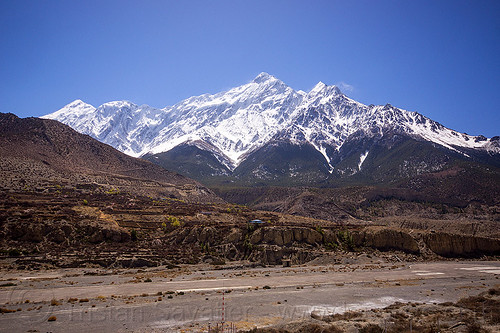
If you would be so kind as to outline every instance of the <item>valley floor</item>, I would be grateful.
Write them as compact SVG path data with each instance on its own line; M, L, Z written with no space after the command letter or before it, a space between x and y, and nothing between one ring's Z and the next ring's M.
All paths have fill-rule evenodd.
M500 287L500 261L460 261L456 260L419 263L356 263L315 266L303 265L284 268L280 266L253 267L247 262L234 262L218 267L205 264L180 266L176 268L159 267L138 269L73 268L31 271L2 270L0 285L0 332L206 332L222 321L223 312L227 325L231 324L238 330L248 330L258 327L288 324L295 321L318 322L331 315L376 308L384 308L396 302L409 303L415 308L447 302L452 302ZM454 318L457 329L448 332L459 332L470 313L461 310ZM485 314L483 302L482 317L477 320L493 330L500 328L497 322L495 327ZM364 323L351 320L344 330L355 332ZM378 321L383 320L383 313L378 313ZM441 318L443 326L446 318L444 314ZM384 322L390 326L395 322Z

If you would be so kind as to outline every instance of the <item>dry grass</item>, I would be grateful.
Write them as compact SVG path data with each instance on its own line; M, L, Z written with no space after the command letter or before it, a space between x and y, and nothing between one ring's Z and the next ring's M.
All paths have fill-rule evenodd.
M258 333L309 333L357 331L361 333L401 333L412 332L417 333L440 332L462 332L475 333L500 332L500 288L493 288L478 295L460 299L457 303L429 304L401 303L395 303L383 309L376 309L367 311L349 312L321 317L313 317L319 321L313 323L305 321L257 329L253 329L247 332Z
M477 315L483 316L488 323L493 324L500 324L500 300L497 298L500 294L500 288L492 288L486 292L479 295L461 299L457 302L457 306L468 309L472 311Z

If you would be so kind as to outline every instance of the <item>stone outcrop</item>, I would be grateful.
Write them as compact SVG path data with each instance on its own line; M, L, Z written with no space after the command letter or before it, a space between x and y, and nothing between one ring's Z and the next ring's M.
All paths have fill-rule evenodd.
M33 222L29 221L18 221L6 223L3 227L2 233L4 237L14 240L35 243L41 243L46 242L60 244L70 244L73 242L80 242L83 234L84 240L94 244L106 241L117 242L126 242L131 239L129 231L126 229L113 224L98 223L85 220L73 224L64 220L54 221Z
M254 250L248 258L252 261L256 261L266 265L281 265L284 257L290 259L293 264L301 264L309 261L314 259L318 256L314 250L305 248L297 247L283 247L276 245L268 245L264 244L259 246Z
M430 254L434 253L443 256L470 256L480 254L500 254L500 240L490 238L456 235L443 233L426 233L383 227L368 227L358 230L349 229L319 228L292 226L248 226L244 228L235 226L218 228L197 226L192 228L181 228L170 233L167 237L170 241L180 244L207 244L221 255L230 260L247 259L258 261L265 264L281 264L282 258L290 258L293 263L303 263L316 257L314 251L319 251L340 249L354 251L370 248L385 251L401 251L411 254Z
M417 241L408 233L404 231L386 228L380 228L370 227L361 231L353 233L353 241L355 245L359 247L362 246L369 247L381 250L398 250L410 253L419 253L419 247Z
M435 253L444 256L472 256L486 254L496 255L500 254L500 240L491 238L469 236L467 235L458 235L439 232L437 233L430 233L423 236L425 244Z
M156 265L166 261L196 263L202 260L209 263L216 263L228 260L247 260L266 265L282 264L284 258L295 264L303 264L316 258L329 255L336 251L336 256L343 256L348 252L370 252L374 249L385 251L402 251L412 256L416 254L426 258L436 258L436 255L451 257L463 257L483 255L500 255L500 239L450 234L442 232L417 232L408 230L376 226L359 228L331 227L326 228L301 226L282 226L241 224L209 226L186 224L168 231L160 229L152 230L149 239L142 232L138 238L136 233L133 243L130 231L114 223L85 219L76 223L72 223L62 219L57 221L50 220L37 222L27 219L23 221L7 221L0 225L0 239L12 241L12 249L20 245L24 256L28 252L24 248L36 248L35 253L39 253L39 249L54 249L58 251L83 244L100 249L110 246L116 249L137 249L142 249L149 253L139 256L118 258L114 255L80 256L58 263L59 266L76 267L86 262L107 267L139 267ZM149 257L159 250L161 256Z
M259 244L261 243L282 246L289 245L295 242L298 243L305 243L310 245L323 244L323 235L314 229L302 227L260 227L250 235L250 243L255 244Z

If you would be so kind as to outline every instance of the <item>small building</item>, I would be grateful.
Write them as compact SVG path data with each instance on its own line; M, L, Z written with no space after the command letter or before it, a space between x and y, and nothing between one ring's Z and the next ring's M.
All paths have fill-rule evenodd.
M291 259L282 259L282 263L283 267L291 267Z

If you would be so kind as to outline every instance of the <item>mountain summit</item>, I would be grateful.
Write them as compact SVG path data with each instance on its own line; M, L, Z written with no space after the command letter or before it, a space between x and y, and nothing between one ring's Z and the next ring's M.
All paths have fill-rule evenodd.
M320 81L310 92L296 91L270 74L261 73L252 81L224 92L191 97L172 106L156 109L145 105L139 106L127 101L119 101L106 103L96 108L79 100L72 102L58 111L43 117L58 120L76 129L133 156L145 156L156 162L162 160L177 171L199 179L211 176L233 176L243 169L247 169L248 175L260 179L276 179L276 172L292 176L299 173L304 163L294 160L298 153L310 163L315 162L311 168L322 174L321 179L328 178L328 174L341 177L358 173L374 156L374 144L392 147L403 138L432 145L466 159L479 157L495 164L499 163L500 141L498 137L473 136L454 131L418 113L399 109L388 104L384 106L368 106L348 98L335 86L328 86ZM279 146L281 150L279 160L271 168L262 162L269 157L269 153L256 160L257 152ZM197 175L188 164L193 167L206 168L204 176ZM284 158L289 162L275 170L277 164L282 163Z

